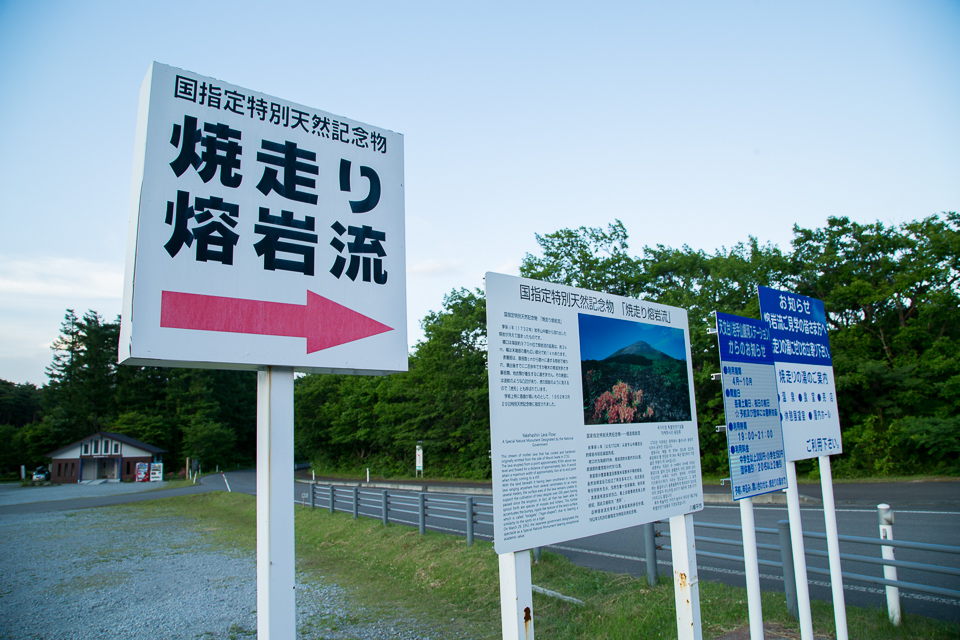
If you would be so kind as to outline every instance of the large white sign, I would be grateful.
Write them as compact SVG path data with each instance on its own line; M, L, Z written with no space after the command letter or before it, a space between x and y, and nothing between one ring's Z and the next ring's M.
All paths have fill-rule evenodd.
M687 311L633 299L487 272L486 278L495 540L496 552L504 554L627 527L702 509L703 502Z
M119 361L126 364L250 368L269 364L316 372L384 373L407 370L404 211L403 137L387 130L154 62L141 88Z
M779 408L779 400L769 327L760 321L717 312L716 323L719 345L724 408L726 420L727 450L730 469L731 489L734 501L787 488L787 480L783 439Z
M837 396L823 301L796 294L759 286L758 291L762 320L770 328L776 372L786 460L793 461L843 453Z

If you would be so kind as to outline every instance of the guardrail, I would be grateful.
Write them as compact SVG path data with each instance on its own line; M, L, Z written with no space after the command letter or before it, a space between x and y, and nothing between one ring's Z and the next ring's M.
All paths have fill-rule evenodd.
M960 547L953 546L844 535L838 535L840 543L881 546L881 557L877 557L841 552L840 557L842 561L884 566L885 578L843 571L844 584L850 581L887 587L888 616L895 625L900 622L899 590L928 594L960 601L960 591L936 586L896 580L896 568L956 576L960 576L960 568L907 561L895 560L892 553L883 553L884 548L896 548L934 552L960 557ZM797 596L789 521L780 519L776 528L755 527L756 535L776 536L777 544L757 542L757 549L781 553L781 560L758 559L760 565L779 569L783 578L788 609L794 617L798 616ZM711 544L731 546L742 549L742 540L696 535L697 544ZM706 551L698 548L697 556L743 563L743 555L733 555ZM695 528L742 532L740 526L695 521ZM830 576L830 571L826 568L806 564L808 574ZM807 548L805 543L805 556L817 558L828 558L827 551ZM804 540L826 540L826 534L812 532L803 532ZM657 547L670 551L668 543ZM669 531L663 531L659 535L669 537Z
M352 513L353 517L379 517L384 525L391 522L418 527L422 536L428 529L465 535L468 545L472 545L475 537L492 539L492 535L476 533L476 526L493 528L493 503L491 497L381 490L309 483L310 490L301 493L299 503L305 506ZM931 595L960 601L960 590L898 580L896 569L960 576L960 567L896 560L893 549L914 550L940 553L960 559L960 547L896 540L892 539L892 511L887 504L879 507L881 538L839 535L840 543L881 546L880 557L841 552L841 560L883 566L884 577L842 572L844 580L885 587L890 620L899 624L899 590ZM781 560L759 559L760 565L778 569L783 579L788 608L796 618L798 613L789 522L781 519L777 528L756 527L758 550L780 553ZM669 530L657 531L655 522L645 525L645 556L615 556L645 563L650 585L657 582L656 550L671 550L669 544L657 544L655 538L669 537ZM741 563L744 556L703 550L702 545L709 544L742 548L742 538L721 538L696 534L697 556ZM695 521L695 529L742 532L741 526ZM827 552L804 546L807 557L828 557ZM604 556L611 554L582 549L574 549L557 545L557 549ZM830 576L829 570L807 564L807 573ZM804 539L826 540L826 534L804 531ZM759 542L759 536L776 536L776 542ZM539 549L534 549L535 558L539 558ZM443 526L447 523L460 526Z

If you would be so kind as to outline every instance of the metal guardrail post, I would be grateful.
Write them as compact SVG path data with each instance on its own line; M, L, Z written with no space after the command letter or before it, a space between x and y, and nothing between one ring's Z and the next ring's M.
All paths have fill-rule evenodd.
M795 619L799 619L799 609L793 558L791 537L789 520L780 520L777 522L783 571L783 575L787 609L788 611Z
M336 497L335 490L335 485L329 485L329 509L331 514L335 513L335 501Z
M880 536L881 540L893 540L894 514L889 504L882 503L877 506L878 510ZM901 622L899 588L887 585L885 589L889 619L894 626L899 626ZM885 560L895 560L894 547L889 545L881 545L881 557ZM884 564L884 579L897 581L897 567Z
M387 490L382 490L382 524L387 526L388 522L388 494Z
M655 523L645 523L643 527L644 533L646 570L648 583L651 587L656 585L658 581L658 572L656 552L656 543L655 538L656 536Z
M533 547L533 559L535 563L539 563L541 555L542 555L542 547Z
M310 488L310 505L312 511L315 507L315 499L316 485L311 483Z
M652 522L644 524L644 546L645 562L648 584L652 587L656 585L659 579L659 571L657 563L657 552L658 548L656 538L661 535L655 528L656 523Z
M466 531L467 545L472 547L474 535L474 505L472 496L467 496L465 501Z
M426 493L418 493L418 505L419 527L419 532L421 536L425 534L426 530Z
M353 496L352 508L353 506L353 519L357 519L359 514L359 488L354 486L352 492Z

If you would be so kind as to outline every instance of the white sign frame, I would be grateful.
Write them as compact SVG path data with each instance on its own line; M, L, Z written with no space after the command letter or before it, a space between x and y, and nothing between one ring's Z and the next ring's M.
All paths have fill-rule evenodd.
M253 369L264 366L285 366L300 372L382 374L407 370L403 135L170 66L153 63L141 87L119 354L121 364Z
M686 310L644 301L494 273L486 274L495 550L501 554L539 547L702 510L703 497L688 320ZM621 424L587 424L594 419L585 412L581 357L604 347L595 338L602 330L617 336L637 335L665 341L677 355L661 365L677 370L673 375L687 389L671 392L684 401L673 405L683 418L655 421L656 404L631 403L629 392L622 388L624 417L651 421ZM603 383L608 369L597 366L590 374L590 381ZM613 404L596 418L609 419ZM666 489L672 479L678 486Z

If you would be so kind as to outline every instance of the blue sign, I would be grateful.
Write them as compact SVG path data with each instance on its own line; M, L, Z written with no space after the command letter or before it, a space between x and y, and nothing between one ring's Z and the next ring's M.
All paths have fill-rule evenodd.
M785 449L788 461L793 461L842 453L842 447L836 390L824 303L820 300L788 292L758 287L762 321L770 332L773 359L775 366Z
M786 488L787 484L782 426L770 328L761 321L717 312L716 318L720 352L721 375L726 423L727 447L731 478L731 489L734 500L755 496Z
M758 289L762 319L770 330L775 361L832 366L832 360L827 332L827 324L824 306L822 301L808 297L760 286Z

